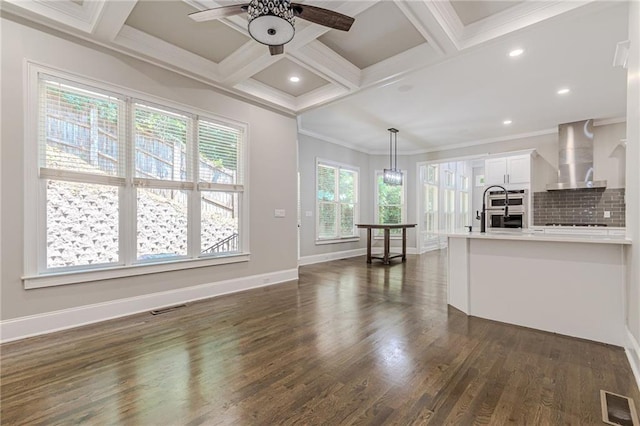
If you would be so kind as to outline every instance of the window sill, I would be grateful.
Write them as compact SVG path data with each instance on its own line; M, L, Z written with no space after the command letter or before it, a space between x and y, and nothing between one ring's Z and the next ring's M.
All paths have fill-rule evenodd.
M356 242L360 241L360 237L350 237L348 238L336 239L316 240L315 243L317 245L321 245L332 244L341 243Z
M184 259L158 263L148 263L124 266L117 266L96 270L72 271L56 273L51 273L34 276L27 276L22 278L25 289L31 289L90 282L109 279L120 278L142 275L164 272L183 270L204 267L249 261L250 253L240 253L234 254L194 259Z

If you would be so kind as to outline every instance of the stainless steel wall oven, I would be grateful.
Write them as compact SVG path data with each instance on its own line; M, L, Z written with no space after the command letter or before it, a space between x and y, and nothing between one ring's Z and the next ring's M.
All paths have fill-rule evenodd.
M503 210L498 210L504 207L506 203L506 199L504 191L490 191L488 197L488 208L496 210L491 210L487 217L487 228L528 228L527 214L528 196L527 190L508 190L508 217L505 219Z

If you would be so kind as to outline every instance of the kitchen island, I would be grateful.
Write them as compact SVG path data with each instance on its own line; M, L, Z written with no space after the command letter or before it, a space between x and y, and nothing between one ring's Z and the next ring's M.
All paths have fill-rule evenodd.
M469 315L620 346L625 344L625 282L624 245L632 243L623 236L570 234L566 235L554 235L517 231L491 231L486 233L462 232L449 235L449 271L448 304Z

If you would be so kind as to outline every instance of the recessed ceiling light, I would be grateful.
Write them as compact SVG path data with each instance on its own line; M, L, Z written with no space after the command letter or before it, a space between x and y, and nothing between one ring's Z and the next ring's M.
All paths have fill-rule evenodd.
M568 88L563 88L559 90L558 89L557 94L561 95L566 94L570 92L570 89Z
M509 125L512 124L512 120L507 120L503 121L504 126L505 125Z
M289 79L291 82L296 83L300 81L300 78L297 76L291 76Z
M519 56L523 54L524 50L519 48L520 49L515 49L509 52L509 56L511 57L515 57Z

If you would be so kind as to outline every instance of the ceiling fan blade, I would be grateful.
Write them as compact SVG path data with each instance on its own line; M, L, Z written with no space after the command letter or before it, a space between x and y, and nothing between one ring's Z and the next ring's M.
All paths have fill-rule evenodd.
M220 19L223 18L240 14L247 11L248 7L248 3L246 4L239 4L215 8L202 11L196 12L189 14L190 18L197 22L201 22Z
M272 56L282 54L284 53L284 45L270 45L269 48L270 53Z
M341 14L337 12L326 9L305 4L291 3L292 8L296 16L305 20L334 29L345 31L349 31L355 19L346 15Z

